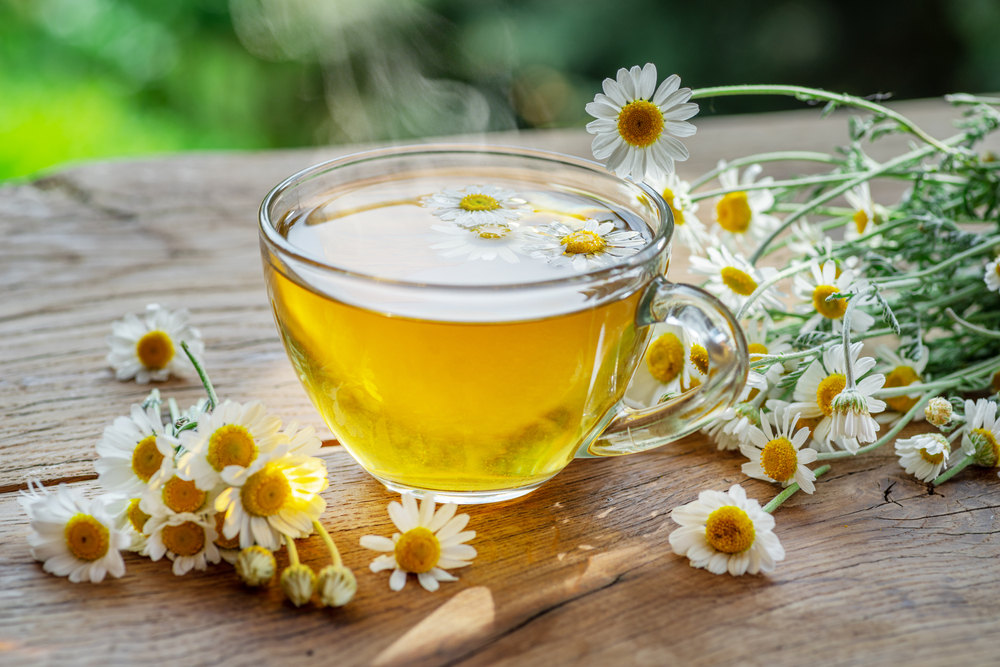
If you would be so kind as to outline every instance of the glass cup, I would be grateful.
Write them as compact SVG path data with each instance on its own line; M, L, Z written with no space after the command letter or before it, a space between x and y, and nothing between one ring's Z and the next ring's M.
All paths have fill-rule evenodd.
M433 493L440 502L481 503L511 499L532 491L576 458L604 457L640 452L672 442L701 428L735 402L745 384L748 368L747 348L741 330L728 309L704 290L666 280L673 224L671 211L653 188L618 178L597 163L563 155L519 148L454 145L427 145L384 149L340 158L305 169L276 186L265 198L258 214L264 272L276 323L290 359L311 400L340 443L374 477L395 492ZM371 257L371 271L350 270L309 249L297 247L286 236L291 225L315 214L324 203L373 185L388 188L418 176L482 183L503 178L538 183L547 189L584 196L619 215L645 222L651 239L639 252L609 267L582 274L567 269L561 278L522 284L453 285L388 279L376 269L385 258ZM660 323L682 328L688 340L700 344L708 355L708 372L699 385L649 408L631 409L622 400L629 381L643 357L653 326Z

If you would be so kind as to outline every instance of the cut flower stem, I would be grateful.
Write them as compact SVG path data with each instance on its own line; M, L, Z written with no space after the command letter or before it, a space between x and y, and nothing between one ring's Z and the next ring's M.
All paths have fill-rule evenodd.
M764 512L771 513L796 492L800 489L798 482L794 482L781 492L771 501L762 508ZM817 478L829 471L831 467L828 463L814 470L815 477Z

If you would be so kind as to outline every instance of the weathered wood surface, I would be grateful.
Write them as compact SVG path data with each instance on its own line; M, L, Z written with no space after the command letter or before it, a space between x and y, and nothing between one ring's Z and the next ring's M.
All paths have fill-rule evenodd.
M14 492L29 475L94 492L94 445L104 426L149 389L115 381L104 361L108 323L151 302L190 307L207 343L206 359L221 395L238 400L263 398L277 413L322 427L290 369L272 323L259 268L255 210L264 193L284 176L345 149L258 154L198 155L82 166L30 183L0 189L0 559L0 664L129 664L166 661L186 664L335 663L344 665L725 664L981 664L993 661L1000 647L998 595L1000 482L992 471L968 471L933 495L902 472L889 450L857 460L837 462L811 497L799 494L777 513L777 532L789 555L772 576L734 578L695 571L668 549L669 509L693 499L699 490L742 482L754 498L768 499L776 489L742 477L739 454L720 454L698 436L650 453L609 460L576 462L539 491L511 503L469 509L480 555L456 582L431 595L411 581L399 595L389 592L386 574L366 570L371 554L357 546L360 535L390 531L384 505L392 498L337 446L322 450L331 468L325 521L359 578L359 596L344 610L293 609L277 591L247 592L226 565L175 579L168 563L128 556L126 577L99 585L75 585L43 573L26 550L27 522ZM723 158L781 149L826 150L846 137L841 114L821 122L815 111L701 121L682 175L694 176ZM588 156L589 137L580 130L490 137L494 143L528 145ZM949 136L951 111L939 102L900 105L920 126L939 137ZM157 386L184 404L199 398L200 388L190 381L173 380ZM316 537L303 545L303 559L318 568L326 562ZM685 253L676 252L671 278L684 280ZM905 144L893 137L874 157ZM768 171L780 178L801 164Z

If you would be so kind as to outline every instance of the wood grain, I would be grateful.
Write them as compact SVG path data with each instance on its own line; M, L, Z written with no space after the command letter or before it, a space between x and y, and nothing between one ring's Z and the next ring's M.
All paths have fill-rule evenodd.
M345 665L726 664L980 664L994 661L1000 642L995 600L1000 576L997 475L990 471L968 471L933 495L902 472L888 449L873 456L836 463L812 496L797 495L777 513L777 532L789 556L771 576L732 578L693 570L669 550L670 510L703 490L742 482L752 496L766 501L776 489L741 476L739 455L717 452L699 436L644 454L609 460L577 461L543 488L519 501L469 509L480 555L457 582L429 595L411 580L399 595L388 591L388 574L366 570L371 554L357 546L361 534L391 532L384 506L392 497L336 446L322 450L332 472L324 519L359 579L359 596L344 610L293 609L275 588L262 592L245 591L226 565L176 579L167 563L128 556L126 577L94 587L47 576L27 553L27 521L13 491L29 476L66 481L92 494L94 445L104 426L149 389L115 381L104 360L109 322L153 302L190 308L206 340L208 364L220 394L238 400L263 398L275 411L325 430L298 385L275 333L260 274L255 215L261 197L272 185L298 169L351 148L254 154L207 154L85 165L0 190L0 565L0 664L129 664L155 662L214 665L334 663ZM767 150L827 150L846 139L842 114L820 121L813 111L703 120L689 144L693 157L681 170L689 178L725 159ZM588 155L589 135L577 130L494 136L488 140ZM941 102L919 102L899 107L935 136L948 136L951 113ZM161 391L189 404L202 394L194 379L159 383ZM302 557L317 569L326 563L320 540L305 540ZM896 136L872 153L880 159L906 143ZM686 257L676 250L671 277L683 281ZM811 165L795 164L768 171L779 178ZM891 185L875 189L877 198L899 190Z

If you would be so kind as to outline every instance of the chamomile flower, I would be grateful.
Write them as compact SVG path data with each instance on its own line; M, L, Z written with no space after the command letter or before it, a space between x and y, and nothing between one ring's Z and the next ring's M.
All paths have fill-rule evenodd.
M534 258L546 260L554 266L569 266L580 273L590 268L600 268L613 265L622 258L636 254L646 242L638 231L615 231L615 223L587 220L581 229L573 229L558 221L536 227L526 235L530 243L522 248Z
M832 251L832 239L825 234L819 227L811 224L803 218L792 223L789 229L790 233L787 243L788 248L797 256L816 257L827 255Z
M854 211L852 219L853 223L846 226L844 236L845 240L854 240L873 231L879 216L885 212L873 202L868 181L858 185L843 194Z
M183 479L175 467L173 458L167 458L160 469L150 480L140 500L139 507L143 512L153 517L160 517L166 515L186 513L206 513L211 511L214 500L218 492L217 488L206 491L199 489L193 481Z
M520 261L518 255L523 254L526 238L521 230L516 229L516 222L510 225L488 224L477 225L470 228L459 228L434 225L431 228L451 237L430 245L431 249L440 251L441 256L447 258L464 256L465 262L479 259L489 261L499 258L509 263L516 263Z
M1000 256L985 265L984 270L984 280L989 291L996 292L1000 292Z
M797 430L793 427L800 417L797 413L793 418L786 409L781 416L777 413L766 413L761 409L759 421L760 427L751 425L749 429L749 439L751 444L741 446L740 451L751 460L743 464L742 471L750 477L767 481L779 482L784 488L796 482L805 493L812 494L815 490L815 473L805 465L814 462L817 458L817 452L811 448L801 449L802 445L809 439L809 428L801 428ZM770 428L773 419L775 429Z
M767 316L744 323L743 328L751 361L761 358L755 355L777 355L790 352L792 348L789 335L773 337L769 335L771 321ZM768 367L763 375L769 385L773 386L777 384L784 372L792 369L779 362ZM785 362L794 367L795 361Z
M134 378L138 384L166 380L171 374L178 375L191 370L190 362L180 346L181 342L187 342L189 348L196 357L203 352L204 345L197 330L188 324L190 313L185 309L171 311L156 304L149 304L143 321L130 312L121 320L112 323L112 332L106 339L109 350L107 361L115 371L116 379L124 381Z
M735 313L742 307L747 298L758 288L760 284L773 276L777 271L770 267L756 269L739 253L734 254L725 246L717 248L707 248L708 259L691 255L691 272L709 277L709 283L704 287ZM761 308L766 307L784 311L784 305L781 299L782 293L770 285L749 309L751 315Z
M594 101L586 105L586 111L597 119L587 124L587 131L596 135L591 146L595 159L606 160L606 168L623 178L630 175L637 184L647 178L655 178L674 172L674 161L685 161L689 155L688 149L676 138L695 135L696 127L686 121L698 113L699 105L688 102L692 91L688 88L680 88L681 79L673 74L656 87L657 74L655 65L648 63L643 67L634 66L629 70L619 68L616 81L606 77L603 83L604 94L596 95Z
M42 563L45 571L58 576L67 576L72 583L87 581L99 584L108 573L119 579L125 572L125 565L120 550L128 548L130 544L129 536L117 527L115 518L108 507L119 502L116 496L104 496L90 500L83 499L60 483L55 492L51 492L36 481L29 481L29 491L23 493L19 499L29 518L31 531L27 539L33 557Z
M895 451L899 459L900 464L908 474L912 474L922 481L929 482L939 476L948 463L951 447L947 439L939 433L918 434L912 438L898 439L895 443Z
M702 429L702 432L709 436L716 444L718 450L733 450L743 448L749 441L751 429L760 425L759 408L757 402L744 400L728 408L710 425Z
M884 346L878 346L877 351L878 358L883 362L881 370L886 376L884 388L895 388L908 386L915 383L920 383L925 380L922 376L929 360L929 349L925 346L921 346L921 356L919 360L904 359L894 351ZM917 391L913 394L886 398L884 400L888 409L878 417L879 423L889 423L898 419L914 407L919 400L921 392ZM912 421L922 421L924 417L924 411L918 411Z
M705 226L696 215L699 207L699 203L691 201L689 183L681 179L673 172L663 177L649 180L649 184L661 194L665 202L672 212L674 223L674 237L695 253L701 253L705 245L711 243L711 238L706 231Z
M768 188L743 190L737 189L770 184L773 180L770 176L753 183L763 168L758 164L748 166L740 179L738 168L734 167L727 169L725 161L721 160L717 166L722 170L717 179L724 190L736 190L724 195L717 201L715 208L715 218L721 240L731 249L744 249L751 248L772 233L780 224L780 220L767 212L774 206L775 198Z
M796 310L803 314L814 313L802 326L802 331L813 331L826 319L834 322L833 331L838 331L840 323L847 309L848 299L842 298L828 301L827 298L834 294L848 294L862 287L863 283L851 268L841 271L834 260L829 260L821 265L817 262L811 262L810 267L811 280L801 273L796 276L793 283L796 295L809 303L797 305ZM851 316L851 331L856 332L865 332L875 323L874 316L856 308Z
M257 544L273 551L279 548L284 534L292 539L306 537L311 533L313 521L317 521L327 504L319 494L328 485L326 465L322 459L289 454L287 445L281 445L269 453L259 455L248 467L228 466L222 472L222 481L229 486L216 499L214 505L217 512L225 513L223 536L229 539L239 536L241 549Z
M882 412L887 404L870 396L884 385L885 377L879 373L864 377L877 363L870 357L858 358L864 343L858 342L851 345L850 360L845 359L842 345L837 345L825 351L822 358L813 361L796 383L793 402L787 408L805 418L821 418L813 430L813 437L822 448L830 450L835 442L854 454L857 450L858 442L855 436L835 431L834 426L834 404L837 398L846 388L846 364L851 363L856 384L855 391L863 401L864 408L869 415ZM879 430L878 423L864 423L874 431Z
M220 558L230 564L235 564L241 552L240 541L240 536L237 534L230 538L225 537L223 533L224 523L225 517L224 513L214 511L214 502L211 514L213 518L215 530L217 536L214 543L220 553Z
M361 546L371 550L388 553L377 557L370 565L371 572L393 569L389 582L392 591L400 591L405 585L408 573L416 574L422 587L432 592L439 588L439 582L458 580L445 569L468 566L477 555L476 548L464 543L475 537L475 531L463 531L469 520L468 514L455 515L458 506L452 503L444 505L436 511L433 496L426 496L419 505L411 493L403 493L400 502L393 501L388 506L389 515L398 530L391 538L369 535L361 538Z
M144 409L139 405L133 404L128 417L120 416L104 429L103 435L96 445L96 450L99 457L95 464L101 486L111 492L120 493L132 498L139 497L144 491L149 480L159 471L165 460L171 459L175 451L165 433L158 406L154 404Z
M997 408L997 403L984 399L978 399L977 401L965 400L965 415L966 423L962 431L962 449L964 454L973 456L976 464L983 467L997 467L1000 463L1000 421L996 420Z
M933 397L924 408L924 415L929 423L940 428L945 426L951 422L954 412L952 405L947 399L940 397Z
M144 527L151 516L143 511L139 506L140 501L139 497L126 500L128 501L117 516L119 517L118 523L119 529L127 534L131 540L128 550L145 555L148 537L144 532Z
M686 351L690 346L688 334L682 327L669 324L658 324L653 327L651 338L642 360L636 370L625 394L625 400L631 407L640 408L650 407L657 404L665 394L682 393L693 386L691 379L693 368Z
M452 222L462 228L469 229L482 225L497 225L506 228L521 218L529 208L525 206L525 200L520 198L516 192L491 185L470 185L461 190L447 189L424 198L421 203L426 207L433 209L433 214L442 220Z
M688 558L692 567L703 568L714 574L729 573L734 576L773 571L777 562L784 559L785 551L773 530L775 524L774 517L764 511L755 499L748 499L743 488L738 483L725 492L711 490L700 492L698 500L676 508L671 513L671 518L681 526L670 534L669 541L675 553Z
M182 576L193 569L205 570L208 563L217 563L221 560L219 550L214 542L218 536L215 527L214 517L208 518L203 514L196 514L184 512L167 514L151 517L144 528L149 536L147 551L152 561L159 561L165 554L173 563L172 569L175 576Z
M178 473L183 479L191 481L202 491L210 491L220 484L222 471L229 466L249 467L260 454L270 452L278 446L289 442L289 435L279 432L282 423L279 417L267 413L265 406L259 400L243 404L227 400L212 412L200 415L196 428L182 431L175 440L184 450L177 463Z

